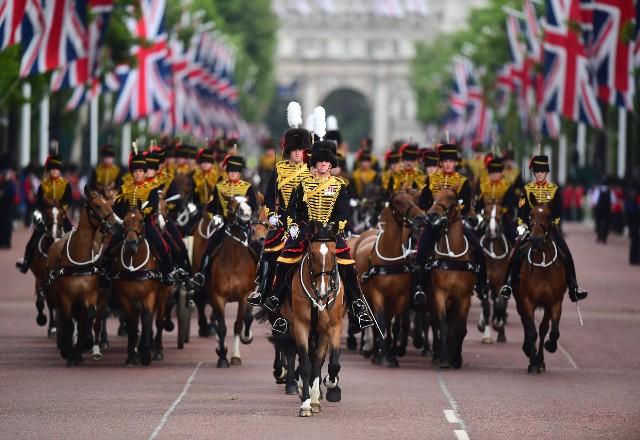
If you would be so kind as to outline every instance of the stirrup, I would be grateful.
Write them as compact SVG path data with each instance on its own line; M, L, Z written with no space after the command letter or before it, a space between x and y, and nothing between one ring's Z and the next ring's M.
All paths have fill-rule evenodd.
M500 289L499 295L507 300L510 299L510 298L512 294L512 289L510 285L506 284Z
M360 329L362 330L366 328L370 327L374 325L374 321L373 320L369 315L369 314L365 312L357 316L358 324Z
M271 296L264 302L263 307L272 312L276 312L280 306L280 301L278 297L275 296Z
M23 259L21 259L15 263L15 267L23 274L27 272L29 268L29 266L25 260Z
M197 286L197 287L201 288L204 286L205 282L205 277L203 273L199 272L197 272L193 277L192 279L193 281Z
M255 289L247 299L247 303L253 306L261 306L262 304L262 296L258 290L259 289Z
M367 308L362 299L358 298L353 301L351 305L351 309L354 316L358 317L363 314L367 313Z
M588 294L588 292L582 289L578 286L573 287L575 288L570 288L569 291L569 295L572 302L577 302L586 298Z
M272 331L279 334L284 334L287 332L288 326L288 322L285 318L279 317L274 321L274 322L272 326Z
M414 295L413 299L414 305L424 305L427 303L427 299L426 294L422 289L417 289L414 294Z

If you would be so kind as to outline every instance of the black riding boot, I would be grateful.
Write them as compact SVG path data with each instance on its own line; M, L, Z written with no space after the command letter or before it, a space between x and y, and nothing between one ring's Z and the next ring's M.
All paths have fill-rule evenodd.
M359 332L366 328L374 325L373 319L365 302L366 301L360 288L354 264L350 265L339 265L340 276L344 282L344 286L345 296L349 307L348 308L355 318L354 323L357 323L357 329L353 329Z
M557 228L553 228L553 238L562 254L566 275L569 293L569 296L572 302L576 302L586 298L589 293L578 286L575 265L570 251L567 244L559 230Z
M425 305L427 301L426 292L425 294L424 287L425 271L422 267L417 267L413 276L414 288L413 305Z
M26 273L29 269L34 254L38 243L44 232L40 228L36 228L26 246L25 251L24 257L15 264L16 268L22 273Z
M256 290L248 298L247 302L254 306L261 306L270 293L272 288L274 275L274 262L271 261L271 257L263 254L258 265L258 268L256 282Z
M268 296L264 302L263 307L272 312L276 312L282 304L286 294L291 287L292 265L280 262L277 263L275 274L276 287L272 295Z
M508 265L505 283L502 287L499 293L503 297L508 300L513 292L513 289L518 287L519 283L519 275L522 259L523 253L520 247L516 247L510 260Z

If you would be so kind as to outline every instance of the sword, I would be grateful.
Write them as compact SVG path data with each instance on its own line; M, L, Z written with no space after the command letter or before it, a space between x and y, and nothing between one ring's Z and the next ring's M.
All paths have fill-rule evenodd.
M576 302L576 306L579 319L579 321L582 328L583 326L583 321L580 310L578 302Z
M385 336L381 330L374 314L363 293L362 294L362 290L359 279L357 279L358 285L359 285L360 295L361 300L362 300L366 307L372 319L379 334L384 341L385 337Z

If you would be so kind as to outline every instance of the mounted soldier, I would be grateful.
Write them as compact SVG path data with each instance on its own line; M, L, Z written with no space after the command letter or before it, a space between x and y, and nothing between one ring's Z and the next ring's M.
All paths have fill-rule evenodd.
M122 171L119 166L114 163L115 157L115 149L112 145L106 144L100 148L100 163L95 167L90 176L88 184L91 189L120 188L122 181Z
M350 194L353 198L360 199L364 198L365 189L371 185L379 185L379 179L378 174L374 167L373 157L369 149L360 149L357 154L351 180L349 186Z
M423 151L422 155L422 159L425 171L425 174L427 178L436 172L440 170L440 165L438 153L435 149L428 148Z
M471 208L471 189L467 178L456 171L459 160L458 151L456 144L442 144L438 150L441 169L431 174L428 178L420 196L419 206L426 211L432 206L436 194L440 191L446 189L451 189L457 194L462 216L466 217ZM418 246L417 261L420 269L416 272L418 279L413 303L420 304L426 303L426 296L423 289L425 271L423 269L429 255L434 249L438 235L435 226L428 223L421 235ZM464 236L470 245L475 263L479 266L475 289L478 295L482 298L486 296L486 264L482 248L472 230L465 226L464 231Z
M340 178L331 175L330 169L338 164L333 152L335 145L332 141L320 140L313 144L309 165L315 169L314 175L303 180L293 193L287 211L288 237L278 261L276 272L276 287L274 293L264 302L264 307L273 312L278 310L291 286L291 278L307 247L307 226L315 222L325 226L332 224L338 232L336 243L336 262L339 268L340 277L345 283L345 294L349 310L361 330L374 324L359 285L354 261L342 233L346 230L349 213L348 196L346 186ZM273 332L286 333L288 326L286 319L279 318L273 324ZM316 128L316 132L322 139L324 130ZM321 112L324 120L324 108Z
M421 190L425 184L425 177L421 170L418 168L419 152L418 144L413 143L411 144L405 144L400 148L400 152L402 163L401 169L398 173L394 173L391 177L390 190L394 191L411 188Z
M400 172L401 164L401 157L399 152L393 149L389 149L385 154L385 170L381 174L381 184L384 190L391 193L392 189L390 186L392 181L392 176Z
M35 252L38 242L45 232L43 213L46 204L56 203L63 212L69 207L72 201L71 186L67 180L61 176L63 165L62 157L56 153L49 155L45 163L45 168L46 176L41 182L37 192L37 200L36 209L33 214L33 220L34 228L31 236L26 246L24 257L16 263L16 267L23 273L27 273ZM63 232L69 232L73 227L68 217L64 214L63 223Z
M558 185L547 181L547 176L550 170L548 155L536 155L530 160L529 169L533 172L534 180L525 185L518 206L518 238L508 268L506 281L500 292L502 296L509 299L513 290L518 288L519 282L519 274L523 258L528 248L529 229L528 224L531 211L535 203L546 204L551 208L552 224L551 230L546 232L551 234L555 243L559 248L560 252L558 253L564 264L567 277L570 301L576 302L587 297L588 292L580 288L577 282L575 265L570 251L559 229L562 209L561 194Z
M263 251L258 267L258 276L256 289L248 299L248 303L255 306L260 306L269 297L273 282L275 271L276 261L284 245L287 208L291 199L291 195L301 182L310 176L309 168L305 162L305 151L310 148L310 133L306 129L298 127L302 124L302 118L300 106L297 102L290 102L287 109L287 117L290 128L284 133L284 155L288 159L277 162L267 184L265 198L269 230L265 239Z

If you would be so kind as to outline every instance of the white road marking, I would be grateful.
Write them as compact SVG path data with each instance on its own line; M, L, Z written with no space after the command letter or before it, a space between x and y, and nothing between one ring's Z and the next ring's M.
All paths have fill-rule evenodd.
M464 430L454 430L457 440L470 440L470 439L466 431Z
M173 402L164 414L160 422L156 427L149 437L149 440L152 440L156 438L164 426L175 409L186 395L199 369L203 362L201 360L193 370L191 374L188 378L180 394Z
M447 399L451 407L453 412L456 417L461 428L464 430L466 429L465 424L463 420L459 414L457 402L453 398L449 392L447 388L441 373L439 373L438 376L439 385L442 392Z
M571 356L564 348L559 342L557 345L560 350L566 357L569 361L575 370L579 368Z
M456 416L455 411L451 410L445 410L447 409L443 410L443 411L448 422L451 423L455 423L455 424L459 423L458 417Z

